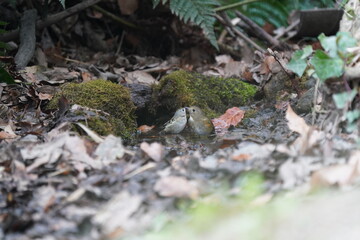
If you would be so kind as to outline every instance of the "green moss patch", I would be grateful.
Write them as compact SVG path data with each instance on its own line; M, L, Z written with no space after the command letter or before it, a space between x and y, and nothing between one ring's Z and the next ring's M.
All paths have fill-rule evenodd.
M124 139L128 139L136 132L136 122L134 113L135 107L131 100L129 91L126 87L107 81L99 79L80 84L72 83L67 84L61 87L61 91L55 95L55 97L49 103L48 108L56 108L59 97L64 96L69 100L71 104L76 104L94 109L97 109L109 114L109 116L102 116L98 115L89 117L87 121L88 126L99 134L104 135L112 134L123 137Z
M201 108L211 117L224 113L226 109L235 106L240 106L249 102L255 94L257 90L256 86L244 82L239 79L232 78L209 77L196 73L192 73L181 70L172 73L162 78L159 84L154 86L153 90L151 110L155 113L160 109L165 109L169 111L174 111L179 108L185 106L197 105Z

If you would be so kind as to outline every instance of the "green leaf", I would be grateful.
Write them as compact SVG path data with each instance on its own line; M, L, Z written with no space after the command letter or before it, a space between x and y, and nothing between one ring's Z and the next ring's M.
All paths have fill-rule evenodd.
M4 26L8 25L8 22L0 21L0 26Z
M155 8L161 1L164 6L166 4L168 0L161 0L163 1L159 0L152 0L153 4L153 8Z
M354 111L350 111L346 113L346 118L349 123L353 123L356 120L360 118L360 110L352 110Z
M346 107L349 103L351 103L357 94L357 93L356 89L354 89L350 92L345 92L337 94L335 94L332 96L336 106L338 109L342 109Z
M3 82L9 84L14 84L16 83L9 73L2 67L0 67L0 82Z
M310 62L313 66L315 69L317 75L320 79L320 80L324 81L329 78L334 77L338 77L342 75L344 71L344 63L342 59L338 57L333 58L328 55L324 52L320 50L316 50L316 51Z
M305 59L311 55L313 51L313 49L311 45L309 45L304 48L303 49L303 55L300 57L303 59Z
M277 27L283 26L287 26L287 19L289 12L284 4L277 0L268 0L266 1L261 1L247 4L242 7L242 12L251 19L261 26L266 22L270 23Z
M296 74L300 77L302 76L307 66L307 61L303 59L294 60L293 57L287 65L287 68L294 72Z
M327 37L322 33L321 33L318 38L323 48L324 48L326 52L328 52L331 57L336 57L337 55L337 49L336 38L335 36Z
M346 53L346 49L348 48L357 46L357 40L351 36L352 35L348 32L339 32L335 35L337 36L337 41L338 51L340 51L342 53Z
M59 1L65 10L65 0L59 0Z
M313 50L311 46L310 45L301 50L297 50L296 53L295 51L290 61L287 66L287 68L294 72L296 74L300 77L302 76L307 66L307 57L310 56Z

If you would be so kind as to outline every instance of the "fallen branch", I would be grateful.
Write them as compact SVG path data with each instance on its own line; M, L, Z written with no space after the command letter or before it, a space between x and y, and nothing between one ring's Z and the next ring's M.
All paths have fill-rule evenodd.
M249 18L242 14L238 11L235 11L235 14L243 21L253 30L255 35L261 39L265 40L265 41L274 46L281 49L286 48L287 48L286 44L274 38L259 26L255 23Z
M224 16L222 17L218 15L215 15L221 24L223 24L231 36L236 35L243 39L245 41L256 49L260 51L260 52L264 52L266 51L248 37L234 26L229 19L226 18L226 15L222 15Z
M46 19L37 21L36 28L37 30L42 29L57 22L66 18L87 8L101 1L102 0L88 0L80 3L61 12L50 16ZM19 29L0 35L0 41L6 42L18 39L19 37Z
M27 66L28 62L30 61L33 56L35 51L36 35L36 31L35 26L37 15L37 10L35 9L31 9L25 11L21 19L20 30L20 45L17 53L16 54L15 58L14 58L17 70L18 69L22 69Z

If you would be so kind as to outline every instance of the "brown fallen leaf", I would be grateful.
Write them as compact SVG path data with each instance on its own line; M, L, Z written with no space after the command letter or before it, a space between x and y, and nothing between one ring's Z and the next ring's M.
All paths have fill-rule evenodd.
M141 133L146 133L153 129L155 126L155 125L150 126L146 125L140 125L142 126L138 127L138 131Z
M236 126L243 118L245 113L246 112L236 107L234 107L229 109L223 115L218 118L212 119L215 129L228 129L232 124L232 126Z
M157 162L161 161L164 155L164 147L159 143L155 142L150 144L146 142L142 142L140 145L140 149L144 152L152 159Z
M137 10L139 5L138 0L117 0L120 10L123 15L131 15Z
M17 135L15 135L10 133L4 132L6 131L1 131L0 134L0 140L5 139L11 139L16 138Z
M288 108L286 112L286 118L288 121L288 126L290 130L299 133L300 135L292 145L298 153L304 153L316 144L320 143L320 141L325 139L325 133L314 128L314 127L310 126L306 123L304 119L297 115L292 109L290 105L288 105Z
M302 135L306 135L310 130L310 126L307 125L304 119L297 115L293 110L290 105L288 105L286 113L286 118L288 121L288 126L291 131L294 131Z
M154 189L160 196L167 197L189 198L194 199L199 196L199 191L195 184L182 177L172 176L166 176L168 177L163 177L157 181L154 187Z
M50 100L54 97L53 96L52 94L43 93L39 93L39 99L42 100Z
M232 156L232 160L239 161L245 161L250 159L251 157L251 155L249 154L240 154Z

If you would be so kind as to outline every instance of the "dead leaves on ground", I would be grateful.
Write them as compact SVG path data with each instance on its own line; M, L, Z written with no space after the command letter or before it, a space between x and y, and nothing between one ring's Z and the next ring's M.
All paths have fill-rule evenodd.
M225 130L229 128L231 126L237 126L243 118L245 113L246 112L236 107L234 107L227 110L226 111L223 115L218 118L212 119L212 121L216 130Z

